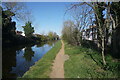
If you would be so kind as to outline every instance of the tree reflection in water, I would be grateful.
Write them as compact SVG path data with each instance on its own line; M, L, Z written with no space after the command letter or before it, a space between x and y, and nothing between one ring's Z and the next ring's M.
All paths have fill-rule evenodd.
M32 57L34 57L34 50L33 52L31 47L26 47L25 50L23 57L27 60L25 61L31 61Z
M55 42L54 43L50 42L52 43L45 42L47 43L33 44L26 45L16 46L5 48L2 49L2 55L3 53L2 58L2 77L5 78L13 78L22 77L25 72L28 71L31 66L35 64L34 63L42 58L44 54L45 54L53 47Z

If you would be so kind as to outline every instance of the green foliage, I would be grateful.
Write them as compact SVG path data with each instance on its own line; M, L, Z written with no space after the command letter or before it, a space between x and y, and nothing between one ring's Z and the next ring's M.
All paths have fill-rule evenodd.
M30 37L31 37L34 32L34 27L32 27L31 22L28 21L25 25L26 26L23 26L25 34L25 36Z
M49 40L58 40L59 38L59 36L54 32L49 32L48 35Z
M40 41L45 42L49 40L48 36L45 35L35 34L37 37L38 39L39 37Z
M73 46L69 44L65 43L65 54L67 54L71 57L69 57L69 61L68 59L64 64L65 76L65 78L117 78L119 77L118 72L119 72L118 69L120 65L119 62L118 64L116 60L116 63L113 58L109 55L110 56L106 56L106 59L108 63L107 62L108 66L107 64L108 69L106 70L103 69L102 60L102 58L99 52L93 50L89 48L87 48L80 46Z
M2 36L3 40L3 44L6 43L10 43L14 42L15 37L16 33L15 34L16 26L15 28L16 22L13 22L11 17L14 16L14 13L8 10L4 11L3 10L2 8L2 34L3 38Z
M14 12L13 14L12 12L8 10L6 11L2 11L2 19L3 27L3 31L6 30L4 31L10 32L14 30L15 31L16 27L15 29L15 25L12 25L13 21L12 23L12 18L10 17L14 16Z
M47 36L43 35L41 35L41 41L47 41L48 40Z
M53 32L49 32L48 35L51 40L53 39Z
M56 55L59 51L61 47L61 41L58 41L51 50L46 53L43 58L39 60L39 61L35 63L36 64L32 66L29 71L26 72L23 76L23 78L48 78L52 68L52 64L54 59L55 59Z
M6 14L4 15L7 15L9 17L15 16L16 15L12 12L8 10L7 10L3 12Z

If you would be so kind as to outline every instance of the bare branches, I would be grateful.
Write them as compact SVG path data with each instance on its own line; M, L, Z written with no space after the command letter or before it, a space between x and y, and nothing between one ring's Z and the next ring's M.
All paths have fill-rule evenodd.
M33 18L30 11L28 11L30 10L26 8L28 7L24 4L26 3L16 2L3 2L2 4L3 10L8 10L14 13L16 15L14 16L13 16L16 20L25 22L32 21L32 17Z

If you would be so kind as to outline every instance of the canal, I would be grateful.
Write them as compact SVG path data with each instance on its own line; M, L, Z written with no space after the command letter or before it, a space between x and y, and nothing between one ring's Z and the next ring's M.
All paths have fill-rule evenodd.
M36 62L42 58L44 54L45 54L54 46L55 42L49 42L45 43L33 45L16 46L7 48L3 48L2 51L2 77L5 78L13 78L22 77L25 72L28 71L31 66L35 64L35 62Z

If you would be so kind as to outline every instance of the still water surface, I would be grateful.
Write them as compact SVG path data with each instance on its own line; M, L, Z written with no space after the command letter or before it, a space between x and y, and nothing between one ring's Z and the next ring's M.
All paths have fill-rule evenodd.
M44 44L30 45L24 46L20 46L8 48L3 49L3 56L2 54L3 58L2 56L3 65L2 63L3 69L2 69L3 71L2 72L3 78L13 78L22 77L25 72L28 71L31 66L35 64L35 62L42 58L45 53L46 53L54 46L55 42L51 42Z

